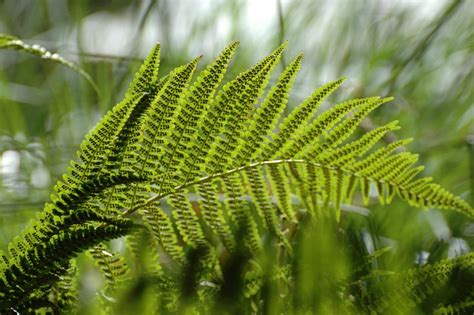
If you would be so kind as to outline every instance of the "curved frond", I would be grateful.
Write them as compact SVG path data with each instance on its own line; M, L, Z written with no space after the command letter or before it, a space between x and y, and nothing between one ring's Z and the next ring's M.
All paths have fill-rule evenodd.
M156 45L146 59L127 90L124 100L107 113L81 144L78 157L55 187L50 201L25 230L9 244L7 254L0 252L0 312L30 312L39 309L50 310L58 305L60 312L75 303L67 288L76 286L68 277L76 270L70 260L86 249L97 262L109 288L117 287L127 277L135 284L135 277L141 269L147 280L137 280L137 291L150 289L154 307L160 310L188 312L178 306L177 299L192 301L192 311L205 313L220 305L213 298L236 293L258 313L263 295L282 285L289 297L295 285L299 253L292 248L301 246L294 233L307 233L306 226L333 224L339 234L348 213L342 211L361 199L370 206L376 188L379 204L390 203L395 196L415 207L434 207L458 211L470 219L474 218L474 211L469 204L422 175L423 166L417 165L419 156L404 150L411 139L382 143L384 136L399 129L397 120L365 132L358 129L363 119L391 98L370 97L350 100L336 105L322 113L315 114L322 102L344 82L342 78L318 88L304 101L282 117L303 58L300 53L282 72L274 85L266 88L286 46L286 42L252 67L231 79L220 88L238 43L234 41L192 81L201 56L161 77L158 76L160 47ZM474 256L468 255L412 270L401 276L404 287L363 305L349 299L343 300L345 306L377 312L402 311L423 300L425 293L440 289L457 270L472 269ZM103 242L125 235L129 250L124 257L110 251ZM357 280L370 289L373 280L396 275L389 271L377 269ZM472 308L468 297L464 296L451 305L438 306L439 313ZM10 38L0 37L0 46L16 45L37 54L41 51ZM226 282L233 274L243 278L232 289ZM330 285L331 296L337 297L343 284ZM313 246L323 254L325 243ZM360 272L372 263L369 256ZM194 301L200 301L202 308L194 307ZM132 254L132 264L124 262ZM215 304L203 305L210 298ZM273 256L266 255L273 248ZM57 297L57 305L50 298Z
M79 228L63 231L51 238L48 243L41 244L32 248L28 248L20 253L16 250L25 243L17 243L14 250L12 246L12 257L7 268L4 272L5 286L0 287L0 304L2 307L23 308L23 304L28 301L29 295L37 289L60 280L60 275L67 273L69 265L69 260L79 253L101 242L125 235L129 232L132 224L122 226L90 227Z

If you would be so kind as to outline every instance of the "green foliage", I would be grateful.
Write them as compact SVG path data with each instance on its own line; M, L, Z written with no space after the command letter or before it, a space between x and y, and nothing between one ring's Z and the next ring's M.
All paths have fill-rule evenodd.
M468 289L473 290L474 255L470 254L401 272L368 267L384 253L369 255L361 251L350 252L362 241L340 209L361 199L367 203L375 190L381 205L392 202L394 196L412 206L455 210L472 220L474 211L467 203L420 174L423 168L416 165L417 155L399 150L411 140L402 140L384 145L380 140L388 133L399 129L397 122L392 122L359 136L355 131L367 114L393 99L375 97L356 99L339 104L319 115L315 113L322 102L344 82L341 78L318 89L284 118L283 113L302 60L300 54L285 68L272 87L267 87L274 69L281 57L286 43L255 65L219 88L238 43L233 42L193 81L201 56L159 78L158 74L160 47L156 46L142 65L121 102L108 112L81 144L77 162L73 162L61 181L56 184L51 201L23 233L10 243L8 257L2 253L0 303L2 311L30 312L43 309L64 310L74 307L74 257L87 249L107 281L104 295L105 311L116 311L129 302L145 312L208 313L227 308L229 313L302 312L389 312L425 310L452 311L472 308L471 295L452 293L434 308L427 301L451 281L463 273ZM127 255L111 252L105 242L126 235ZM361 261L359 268L346 269L346 262Z

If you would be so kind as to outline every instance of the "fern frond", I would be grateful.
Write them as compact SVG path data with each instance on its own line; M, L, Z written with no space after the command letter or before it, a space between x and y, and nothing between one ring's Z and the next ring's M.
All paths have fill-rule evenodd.
M332 129L330 129L342 116L342 115L334 120L330 118L326 119L323 118L324 114L320 116L321 118L316 119L314 126L309 127L306 135L305 135L297 142L304 141L308 141L294 156L310 160L317 159L318 155L328 149L333 148L340 144L352 134L358 126L362 119L372 111L381 105L391 100L391 98L386 98L384 99L368 99L367 103L363 102L354 108L356 112L353 118L346 119L344 120ZM320 141L320 137L321 135L324 142ZM338 116L336 112L334 116ZM323 126L324 130L320 128Z
M244 160L252 159L260 153L261 148L271 135L288 101L289 92L293 84L300 67L304 55L300 54L287 66L278 79L277 83L271 89L259 108L255 111L254 115L251 119L245 135L240 139L240 143L233 153L233 165L241 165Z
M160 61L160 45L156 44L152 49L144 61L135 75L125 95L126 98L135 95L145 93L149 93L153 95L154 88L158 82L158 76Z
M337 105L319 115L314 114L324 100L346 80L339 79L316 90L283 119L282 115L302 59L300 54L286 67L260 103L270 77L284 50L286 42L254 66L242 73L219 89L238 43L234 41L190 84L201 56L176 69L162 78L158 78L160 47L156 45L141 67L126 93L124 100L107 113L81 144L78 162L72 162L68 171L56 185L51 200L24 231L9 244L7 256L0 252L0 313L12 310L30 311L34 303L46 309L58 308L50 298L55 296L66 304L69 298L60 288L65 286L72 259L79 252L89 250L98 263L111 289L131 270L133 277L141 270L137 266L142 259L143 270L152 282L153 304L166 303L161 309L187 311L177 308L177 299L194 299L203 303L226 289L224 274L227 255L243 258L240 273L246 277L245 285L239 287L247 301L251 299L256 312L271 278L288 289L294 285L290 267L294 233L302 228L303 217L310 216L308 224L333 223L340 228L341 209L359 193L368 205L372 186L377 189L380 204L388 203L396 196L414 206L455 209L473 219L474 211L467 203L420 174L424 167L416 165L419 156L402 150L410 139L384 145L379 142L388 133L399 129L396 120L355 138L356 129L368 114L391 99L375 97L350 100ZM425 291L436 290L444 283L444 273L472 267L474 259L471 254L412 272L404 277L406 292L383 297L384 303L369 306L376 311L390 310L395 302L411 295L418 303ZM124 259L108 250L102 242L132 233L138 225L128 218L135 212L133 219L145 224L125 239L137 264L126 267ZM275 243L282 246L277 248L278 258L270 263L259 264L265 255L264 246ZM378 270L358 280L364 283L392 274ZM451 309L470 307L469 300L462 300ZM212 306L202 308L203 312L212 310Z
M437 308L433 313L435 315L456 315L469 314L474 312L474 299L471 297L467 297L464 301Z
M80 166L72 164L82 176L76 180L82 181L86 178L96 175L101 170L111 153L120 133L128 120L134 109L138 104L145 94L133 94L114 107L94 129L90 132L81 145L78 156L84 164Z
M167 185L170 178L169 174L163 173L167 168L160 163L164 162L163 157L166 149L162 145L169 143L169 137L172 132L170 128L173 122L172 118L181 97L182 92L189 82L198 62L202 58L200 57L173 72L170 78L163 87L161 92L155 98L146 113L141 126L141 130L142 136L137 148L137 152L133 152L131 159L135 161L138 157L138 162L133 166L135 171L142 176L162 178L162 184L159 190L163 189L163 185ZM136 186L131 197L131 202L132 206L136 202L138 186Z
M181 107L181 111L177 115L175 120L174 141L177 141L175 150L171 156L164 157L170 159L170 164L176 164L177 175L182 180L186 181L191 176L197 176L195 164L185 163L194 158L196 153L194 149L194 141L198 135L199 128L204 118L204 114L208 112L214 100L214 96L219 85L222 81L231 59L239 43L233 42L223 50L219 57L204 70L201 72L196 81L190 89ZM184 142L182 150L179 144Z
M113 146L112 151L106 163L102 169L102 174L109 172L122 172L133 173L133 165L137 162L133 159L130 159L130 153L137 149L137 144L140 143L142 135L141 128L142 119L146 113L157 94L161 92L170 78L169 74L152 85L148 85L146 94L144 94L139 103L132 110L129 117L121 129ZM109 193L109 201L113 197L113 193ZM135 80L146 80L139 76ZM149 59L154 55L150 54ZM107 207L111 206L108 202Z
M257 70L259 66L264 66L252 77L248 78L246 82L242 85L242 90L235 96L232 102L224 105L230 107L229 113L222 125L223 137L216 137L210 147L209 152L206 158L206 172L212 173L223 170L225 165L232 165L231 160L232 153L237 146L238 140L243 133L242 128L250 115L257 100L262 94L264 89L268 83L270 74L279 60L285 46L281 45L275 52L271 54L268 63L263 65L259 64L253 70ZM249 71L248 74L252 74L253 71Z
M313 141L317 143L323 132L330 129L338 122L349 112L356 107L374 103L378 101L378 97L371 98L351 100L337 105L329 110L320 115L308 125L300 126L300 131L293 136L292 141L288 141L283 145L278 147L278 149L272 158L281 157L293 157L305 148L310 145Z
M196 213L191 204L185 196L186 190L182 193L176 194L171 195L169 201L171 205L174 209L173 211L173 215L178 230L183 239L189 246L197 248L206 245L207 241L205 240L203 232Z
M173 174L172 182L177 183L185 181L192 169L187 172L183 170L184 163L188 158L189 153L191 149L192 140L197 133L196 129L203 112L208 110L213 96L224 75L231 58L238 44L234 42L226 48L216 60L205 70L199 75L195 83L180 101L176 112L171 120L172 124L166 137L168 141L162 159L161 171L165 174ZM166 177L162 177L161 186L165 184Z
M225 208L236 227L238 237L242 238L250 252L255 255L262 252L263 246L257 226L256 222L250 212L249 206L247 201L243 199L245 195L243 185L241 184L242 178L239 173L232 173L228 176L222 177L224 194L226 198L224 202Z
M8 267L4 272L4 277L6 281L6 285L0 288L0 306L5 307L17 307L21 308L23 303L29 299L29 295L37 289L55 282L59 280L61 275L67 272L69 264L69 260L79 253L101 242L126 235L129 232L133 225L129 222L127 225L119 226L92 227L92 226L63 231L53 237L46 243L30 248L10 259ZM1 309L3 313L6 309Z
M211 148L217 145L218 137L215 136L223 133L227 124L226 123L232 113L236 103L240 102L240 95L247 89L252 80L272 62L274 62L275 58L283 51L285 44L276 49L273 53L268 56L251 68L242 73L225 85L219 92L215 100L207 112L202 116L198 126L198 132L196 137L192 144L192 148L189 153L188 168L196 172L215 169L216 165L209 166L206 161L211 153Z
M106 286L105 290L112 290L118 286L120 282L127 281L130 271L123 257L118 254L119 253L112 252L102 243L97 245L96 245L88 251L90 255L100 269L101 273L105 278L106 282Z
M72 209L74 209L87 202L87 200L101 193L105 190L120 185L128 185L145 181L146 179L126 174L124 175L112 175L86 180L78 181L76 185L73 186L71 181L67 183L58 182L58 184L54 187L59 191L51 196L53 213L57 215L63 215Z
M263 158L266 160L275 157L280 148L284 147L286 143L294 141L294 135L301 133L322 102L346 80L344 77L335 81L329 83L315 90L309 98L307 99L288 115L278 127L279 131L276 135L273 136L273 141L269 144L270 148L267 150L263 150Z
M215 180L210 182L203 182L197 186L197 194L201 197L200 204L201 212L204 220L219 237L228 251L233 253L235 250L235 240L226 218L224 216L223 208L219 201L218 197L220 193L220 188Z
M325 151L320 153L317 158L318 162L324 165L336 167L342 167L349 163L356 162L355 157L361 157L375 145L377 144L380 139L389 132L391 132L399 129L396 120L384 126L379 127L365 134L361 138L336 148L327 148Z
M293 223L297 223L296 215L291 198L291 194L292 194L289 181L287 180L288 176L286 167L283 165L270 165L268 175L273 192L273 193L276 198L276 202L281 212L285 214L286 218Z
M249 194L255 202L255 206L259 215L260 215L263 220L268 231L277 237L280 242L285 246L287 250L291 252L291 247L289 244L287 239L283 235L279 226L279 222L275 208L271 203L265 182L263 173L263 169L250 168L244 173L248 186Z
M145 224L159 244L160 244L168 255L177 262L181 264L185 263L184 251L181 245L179 245L175 230L170 218L158 207L154 204L150 204L147 208L141 210L141 214L145 222Z
M125 239L125 245L131 260L129 264L130 268L132 271L132 277L136 276L138 273L142 272L158 276L162 276L163 272L160 261L159 244L148 228L145 223L142 228L138 228L131 232ZM145 214L141 214L143 218Z
M62 275L60 280L54 284L50 294L49 299L56 307L58 309L63 312L73 311L77 305L78 299L78 285L77 281L78 275L78 270L75 259L70 261L70 266L68 269L66 274Z

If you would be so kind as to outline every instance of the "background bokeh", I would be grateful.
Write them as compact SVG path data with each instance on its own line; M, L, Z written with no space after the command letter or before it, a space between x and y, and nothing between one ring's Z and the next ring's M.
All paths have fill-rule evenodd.
M18 51L0 50L0 249L5 249L8 243L47 201L53 185L65 170L86 133L104 113L120 100L133 74L148 51L156 42L160 42L162 49L161 75L200 54L204 54L204 61L209 63L231 40L239 40L241 44L228 74L229 78L260 59L286 39L290 42L282 63L287 63L299 52L305 52L303 68L295 84L288 106L295 106L318 86L345 75L350 79L324 106L328 107L339 101L355 97L379 95L395 96L395 101L376 111L362 126L368 130L391 120L399 120L402 130L388 136L385 141L410 137L415 139L408 149L420 154L420 160L426 167L425 173L456 194L473 204L474 160L473 102L474 98L474 1L410 0L305 1L289 0L199 0L114 1L96 0L0 0L0 32L17 36L29 44L38 44L76 63L89 73L98 86L100 95L78 74L67 67ZM426 212L415 211L402 204L396 202L389 207L371 206L364 219L371 222L364 227L372 238L368 238L367 246L378 247L377 243L406 245L408 259L428 260L432 257L454 256L472 249L474 245L474 225L466 222L462 216L432 209Z

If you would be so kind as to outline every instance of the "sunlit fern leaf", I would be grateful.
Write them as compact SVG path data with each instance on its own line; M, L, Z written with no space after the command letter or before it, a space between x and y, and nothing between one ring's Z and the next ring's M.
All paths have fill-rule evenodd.
M294 223L298 222L297 221L296 215L292 201L292 193L289 181L288 180L288 171L284 165L270 165L269 168L268 177L270 181L273 194L276 200L276 203L280 210L286 217L286 219Z
M232 163L231 154L237 146L240 137L244 134L242 130L254 109L254 105L262 94L269 80L270 75L276 64L280 60L282 52L286 45L286 43L272 53L268 58L264 59L265 63L260 63L246 73L248 76L237 89L237 94L232 97L231 102L225 104L229 109L221 128L223 135L222 137L212 137L209 142L209 150L206 159L206 171L211 174L215 172L224 170L225 166L236 165Z
M107 164L107 162L117 144L117 140L123 129L129 120L134 109L140 102L145 94L141 93L139 94L134 94L117 105L96 126L88 135L81 145L81 149L77 154L83 163L72 162L67 174L63 175L63 180L58 182L54 189L56 193L50 197L56 206L52 209L63 211L73 207L78 202L84 202L85 194L89 199L92 191L95 195L100 191L99 187L106 188L112 186L100 182L108 182L110 178L117 178L117 176L109 173L107 177L103 178L97 178Z
M157 239L145 228L137 229L137 231L141 231L143 237L142 242L138 244L140 247L141 255L135 257L138 259L136 266L139 272L143 272L145 269L145 273L158 277L165 277L161 263L161 255L163 254L161 251L161 246Z
M109 155L107 163L103 166L102 171L106 176L106 173L111 171L120 172L127 172L133 174L133 165L138 157L136 154L132 160L126 153L136 150L143 134L141 131L141 123L143 118L157 94L161 92L166 85L170 78L169 74L156 82L152 85L148 85L147 92L142 92L137 94L145 93L136 106L132 110L128 118L117 136L117 139L112 148L112 154ZM129 94L136 95L136 92L126 92ZM145 80L139 76L135 80Z
M231 59L239 43L233 42L223 50L219 57L200 73L195 82L190 88L185 99L181 99L182 103L175 119L175 126L171 140L175 142L176 149L169 155L164 158L169 160L169 164L176 164L177 174L175 175L180 177L179 182L188 180L189 177L197 177L195 165L184 164L196 153L194 150L194 141L198 134L198 128L203 118L205 113L209 111L218 87L221 83L226 72Z
M132 159L138 159L137 163L132 166L135 172L142 176L160 179L160 190L166 191L169 187L164 188L163 185L168 185L172 177L167 173L160 173L166 168L163 164L163 157L166 150L174 150L171 148L166 148L162 145L167 142L171 132L170 129L176 109L182 96L183 91L187 86L201 57L198 57L185 66L179 68L172 73L170 78L165 84L162 89L153 100L144 117L141 126L141 135L138 150L138 156L134 151L130 157ZM136 184L134 188L129 194L129 201L132 206L142 197L143 188Z
M133 260L140 259L142 253L146 247L146 243L148 243L149 233L145 228L137 228L128 235L126 236L125 241L126 248L131 255ZM136 261L132 261L132 265L136 263ZM135 266L131 266L132 269Z
M170 197L169 202L173 209L173 213L174 221L181 236L184 242L190 246L196 248L204 246L208 243L204 237L204 235L197 214L193 208L192 204L187 199L185 195L186 191L182 193L174 194Z
M58 215L67 215L68 211L77 209L77 207L103 192L104 190L112 188L118 185L128 185L132 183L144 182L146 178L142 178L132 175L126 174L122 175L110 174L107 176L94 178L89 180L85 180L78 182L78 184L72 187L60 182L54 187L58 189L59 193L51 195L53 214Z
M14 36L5 34L0 34L0 49L12 49L21 51L35 55L40 57L46 60L50 60L54 62L59 63L73 70L79 74L91 84L97 94L100 94L98 88L96 84L88 73L84 70L78 66L62 57L56 53L53 53L49 51L37 44L31 45L27 44L18 38Z
M335 108L334 106L336 119L331 119L332 114L327 117L323 117L325 113L316 119L314 125L308 128L307 134L306 134L298 141L308 141L308 143L304 144L300 150L293 155L309 160L317 159L318 155L325 151L336 147L351 135L365 116L379 106L391 100L389 97L385 99L367 99L367 102L355 103L355 108L349 105L353 105L349 102L346 109L351 109L355 111L354 117L345 119L335 126L334 126L346 113L344 109L339 112L337 106ZM345 107L343 103L341 107Z
M251 168L244 173L247 182L248 192L254 202L257 211L263 220L266 228L269 232L276 236L281 243L285 246L288 251L291 251L291 247L287 240L284 236L279 226L278 214L273 204L271 203L263 172L263 169Z
M300 133L306 126L309 121L323 101L345 81L345 77L327 84L315 90L312 95L308 98L300 105L293 110L283 121L279 126L279 132L273 136L273 141L269 144L270 148L262 151L263 158L266 159L273 157L276 152L287 143L294 141L294 135Z
M140 213L144 221L146 226L153 236L154 238L171 258L175 261L183 265L185 261L184 251L182 247L178 242L177 236L171 220L166 213L154 204L151 204L140 211Z
M124 259L122 255L112 251L102 243L97 245L96 245L88 251L90 255L100 269L102 275L105 279L106 286L104 290L112 290L118 287L121 282L129 280L129 268Z
M335 167L342 167L350 163L356 162L356 157L361 157L375 145L388 133L400 129L397 125L398 121L394 121L386 125L382 126L368 132L358 139L336 148L329 148L323 152L320 153L317 158L318 162L324 165Z
M225 205L224 209L229 213L229 216L235 225L238 237L242 238L250 252L257 254L262 252L263 247L258 229L254 219L250 212L248 201L243 200L245 193L242 183L242 176L238 173L234 173L222 178L223 182L223 190L225 198L224 205Z
M108 172L119 173L135 174L134 166L138 157L137 149L143 134L141 131L141 122L152 101L168 82L170 76L168 75L160 80L154 77L157 73L158 62L156 59L156 50L155 48L144 63L152 62L153 74L153 78L142 78L148 72L136 74L135 81L140 81L149 80L155 83L147 85L147 92L133 109L130 115L121 129L113 146L112 151L103 167L99 176L107 176ZM119 211L123 208L124 200L127 200L128 185L117 186L110 190L99 200L103 205L105 212L113 212ZM132 85L127 93L132 95L137 93L131 91ZM125 152L132 152L133 159Z
M133 94L114 107L88 135L81 145L81 149L78 155L83 163L80 168L78 167L81 177L75 179L81 181L88 177L97 175L109 157L114 147L118 136L129 119L134 109L145 94Z
M229 252L235 252L235 239L224 216L223 207L219 200L220 192L220 188L215 181L210 182L206 181L198 185L197 190L198 195L202 198L200 201L200 207L203 219L220 238L222 242Z
M411 140L401 140L387 144L380 143L385 134L398 130L397 122L389 123L359 136L358 126L369 113L392 99L375 97L345 101L318 115L314 113L324 100L341 85L344 79L337 80L315 90L312 95L283 117L291 88L301 63L300 54L287 66L263 98L265 89L286 45L282 45L254 66L219 88L238 43L232 43L192 82L200 56L158 79L159 46L155 46L136 75L122 102L115 106L91 132L82 144L78 162L72 162L69 170L55 187L55 192L38 216L8 247L8 256L2 254L0 297L1 312L8 308L28 310L33 300L42 306L54 285L68 272L72 257L105 241L131 233L137 225L132 219L145 224L139 228L146 232L150 255L146 264L163 264L156 268L146 268L152 278L158 280L157 289L170 288L169 301L175 301L182 295L186 299L195 293L202 302L218 292L222 274L221 267L226 255L238 255L241 250L249 262L254 261L247 273L246 296L257 311L266 282L259 277L263 268L254 259L265 255L267 247L276 243L280 255L275 264L284 261L295 245L292 239L304 218L311 217L306 222L343 222L341 210L345 203L352 204L359 194L368 205L376 188L380 204L388 203L396 196L414 206L454 209L473 219L474 211L466 202L421 176L422 166L417 166L417 155L401 150ZM426 273L418 272L414 278L432 277L436 268L450 268L450 261L442 262ZM171 280L166 274L176 268L182 273ZM94 253L103 263L106 259L100 246ZM104 267L102 272L112 280L115 271ZM407 283L407 294L418 294L418 289ZM279 277L292 286L290 276ZM189 289L180 288L180 282L190 284ZM373 307L384 309L387 305L382 303Z
M189 153L188 168L195 169L202 171L207 170L211 174L216 167L215 162L211 165L206 162L208 156L211 152L211 148L216 146L219 138L215 136L221 134L225 131L227 121L232 115L232 111L235 104L239 102L240 96L244 91L247 86L251 83L253 78L272 62L274 62L277 55L280 55L285 45L282 45L271 54L249 69L241 73L235 78L222 87L208 111L203 114L198 124L198 133Z
M246 132L240 140L240 144L232 154L233 156L234 164L240 165L244 161L253 158L259 154L262 147L267 139L272 133L276 125L278 120L287 104L290 91L300 67L303 56L299 55L287 66L278 79L277 83L271 88L266 97L256 111L251 119Z
M53 236L61 231L76 225L81 225L91 223L100 223L120 226L126 224L128 220L109 216L98 211L95 207L91 207L87 205L88 199L93 197L105 189L120 184L141 181L132 177L118 175L95 179L79 183L79 185L74 188L69 187L68 190L61 189L62 194L50 196L53 202L46 204L43 212L38 213L36 220L32 220L29 227L23 231L21 236L30 248L47 241Z
M160 61L160 45L156 44L152 49L143 63L140 67L130 85L126 93L126 97L130 96L134 94L149 93L153 94L153 90L158 81L158 76Z
M374 103L380 98L374 97L375 98L358 99L352 100L339 104L328 110L320 115L310 123L299 127L297 133L292 137L291 141L286 141L283 145L279 146L273 157L278 158L286 158L293 157L306 148L311 147L311 144L319 142L319 138L323 133L328 131L348 113L356 107Z
M204 110L208 110L209 99L214 93L223 76L225 70L236 46L235 43L222 53L220 57L211 65L209 69L204 70L198 77L195 83L185 95L185 97L179 99L179 103L171 120L172 124L166 136L166 148L161 159L161 172L167 174L173 174L172 180L176 185L181 183L186 180L186 175L181 170L183 163L188 157L188 152L191 148L192 138L199 120ZM160 185L164 184L166 179L163 177Z

